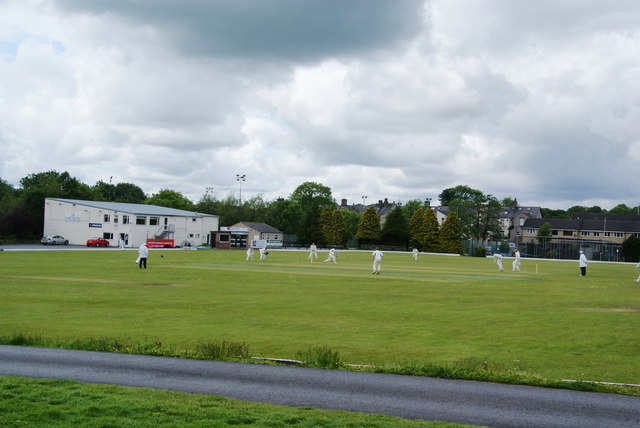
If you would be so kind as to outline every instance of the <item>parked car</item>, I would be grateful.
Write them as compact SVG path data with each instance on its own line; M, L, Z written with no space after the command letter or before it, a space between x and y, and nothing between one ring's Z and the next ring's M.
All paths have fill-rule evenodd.
M41 243L44 245L68 245L69 241L67 240L63 237L59 235L47 235L41 239Z
M108 247L110 244L108 240L102 238L97 237L93 238L87 239L86 246L91 247L89 246L102 247Z

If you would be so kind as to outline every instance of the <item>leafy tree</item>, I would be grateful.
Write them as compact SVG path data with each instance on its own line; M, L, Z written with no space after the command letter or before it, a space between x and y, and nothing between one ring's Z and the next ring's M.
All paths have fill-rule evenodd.
M330 188L318 183L312 182L305 182L297 187L291 195L290 199L299 206L302 217L301 226L297 231L298 241L303 244L309 244L312 242L322 242L322 231L320 225L320 210L326 206L336 207L336 203L332 196Z
M242 216L241 221L259 222L263 223L267 221L268 203L264 200L262 195L257 195L245 201L242 205Z
M544 222L538 230L537 235L539 237L550 237L552 236L552 232L551 225L549 222Z
M518 207L518 203L516 198L506 197L500 202L502 207L511 207L515 208Z
M144 204L154 205L190 211L195 211L195 205L187 198L179 192L168 189L163 189L145 200Z
M114 201L115 196L116 186L112 184L103 182L102 180L99 180L91 189L93 193L93 199L100 201Z
M568 218L569 217L571 217L573 213L582 212L588 212L589 210L589 208L584 206L573 206L566 210Z
M215 201L214 206L217 209L211 214L219 215L219 226L230 226L238 222L241 214L239 204L239 199L232 194L230 194L220 201Z
M402 206L403 213L408 223L409 222L410 222L413 215L415 211L419 208L423 208L424 203L422 201L413 199L407 202Z
M52 171L30 174L20 180L21 189L18 191L19 197L24 207L30 212L35 220L31 223L34 228L29 235L34 236L40 235L44 221L44 201L46 197L53 197L86 200L90 200L94 197L90 187L74 178L70 176L68 172L59 173L52 170Z
M369 206L364 212L358 225L358 229L356 233L356 237L358 240L359 244L374 244L379 242L381 235L380 221L375 209L373 206Z
M427 252L437 252L440 240L440 227L434 210L430 209L426 209L424 212L425 226L425 240L423 244L423 250Z
M297 235L298 242L308 246L311 242L319 243L324 243L320 220L320 212L318 208L307 212L302 218L302 223Z
M219 203L210 193L206 192L201 198L195 205L195 211L206 214L218 215L217 210Z
M326 206L336 206L336 203L332 195L330 188L319 183L311 182L305 182L297 187L289 198L294 202L298 204L304 213L320 209Z
M12 237L20 240L33 239L41 235L35 231L39 231L41 226L33 215L24 207L20 206L12 210L0 217L0 236L5 237Z
M345 230L343 240L347 245L354 239L355 239L358 227L361 217L359 213L355 211L351 211L347 209L341 209L340 212L343 218L343 221L345 225Z
M638 262L640 259L640 237L633 235L628 238L622 243L622 254L625 261L630 262Z
M386 217L381 232L381 242L388 245L396 245L406 247L409 237L407 222L402 209L400 206L396 206Z
M0 217L15 208L20 203L17 196L17 191L8 183L4 180L0 178Z
M119 183L115 185L113 201L115 202L130 203L139 204L143 204L147 197L146 195L140 187L134 184L130 183Z
M479 239L483 240L492 239L498 240L503 238L502 228L500 222L500 213L502 207L499 201L491 195L487 195L482 202L482 205L476 207L477 218L478 222L476 227L475 236Z
M541 211L543 217L546 218L569 218L569 216L565 210L561 210L561 209L554 210L547 208L542 208Z
M446 189L438 196L443 205L448 205L450 211L455 211L458 217L460 223L463 236L473 238L479 240L485 240L495 235L500 233L499 217L500 203L491 195L484 195L481 191L465 186L457 186L454 188Z
M31 191L41 193L48 197L68 198L73 199L91 200L93 194L90 188L85 184L70 176L68 172L59 173L53 170L46 172L31 174L19 180L23 192L27 193ZM44 197L41 205L44 205Z
M16 195L16 190L7 182L1 178L0 179L0 200L11 197L15 197Z
M288 199L279 199L269 204L268 209L267 208L266 222L286 234L295 234L300 229L302 216L299 205Z
M457 215L455 211L450 211L443 223L440 229L440 243L439 248L440 252L452 254L463 254L464 250L462 244L462 232L460 223Z
M442 206L449 206L457 200L468 201L473 201L484 196L482 192L465 185L459 185L453 188L444 189L438 197Z
M634 209L629 207L625 204L619 204L613 208L609 211L609 213L618 214L634 214L636 213Z
M60 175L57 171L51 170L50 171L38 173L33 173L26 176L20 179L20 184L21 188L25 190L34 189L43 189L51 187L53 192L54 183L56 183ZM56 195L52 195L52 197L61 197L57 193Z

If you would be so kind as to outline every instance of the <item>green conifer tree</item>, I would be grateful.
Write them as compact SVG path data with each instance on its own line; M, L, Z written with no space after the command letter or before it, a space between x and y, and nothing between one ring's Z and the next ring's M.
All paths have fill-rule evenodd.
M381 230L379 218L373 206L369 206L365 211L360 221L356 235L359 244L375 244L380 240L381 234Z
M332 232L331 241L337 245L345 245L345 240L346 226L344 218L341 211L335 208L332 213L332 222L333 228Z
M408 226L409 230L409 237L410 245L414 247L423 248L428 239L426 223L426 220L423 208L419 207L414 210Z
M430 209L426 209L424 212L425 226L425 233L426 237L425 242L423 246L423 251L430 252L437 252L439 247L440 227L434 210Z
M462 234L460 222L455 212L456 211L450 211L443 223L440 229L440 239L439 252L453 254L463 254L464 251L462 243Z

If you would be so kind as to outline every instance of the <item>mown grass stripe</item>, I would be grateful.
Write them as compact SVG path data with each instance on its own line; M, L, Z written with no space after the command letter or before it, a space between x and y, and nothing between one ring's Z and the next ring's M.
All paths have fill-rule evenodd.
M176 263L180 265L208 266L242 268L238 270L255 269L265 269L271 271L274 269L282 269L320 273L327 273L325 272L338 273L342 272L349 273L358 273L371 275L370 271L341 268L333 271L318 270L322 268L285 265L264 264L260 265L254 264L207 263ZM383 270L382 275L407 275L419 277L431 277L458 278L509 281L542 281L542 279L499 276L471 275L451 274L424 273L420 273L392 270Z

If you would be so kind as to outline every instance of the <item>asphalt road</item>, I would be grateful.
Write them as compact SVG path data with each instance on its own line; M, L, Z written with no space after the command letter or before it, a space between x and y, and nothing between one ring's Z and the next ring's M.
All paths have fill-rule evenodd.
M291 406L309 406L319 408L382 414L412 419L435 420L500 427L640 427L640 398L627 396L466 381L458 381L418 377L278 366L193 360L96 352L5 346L0 346L0 374L25 377L66 379L92 383L111 384L173 390L204 394L214 394L236 399Z

